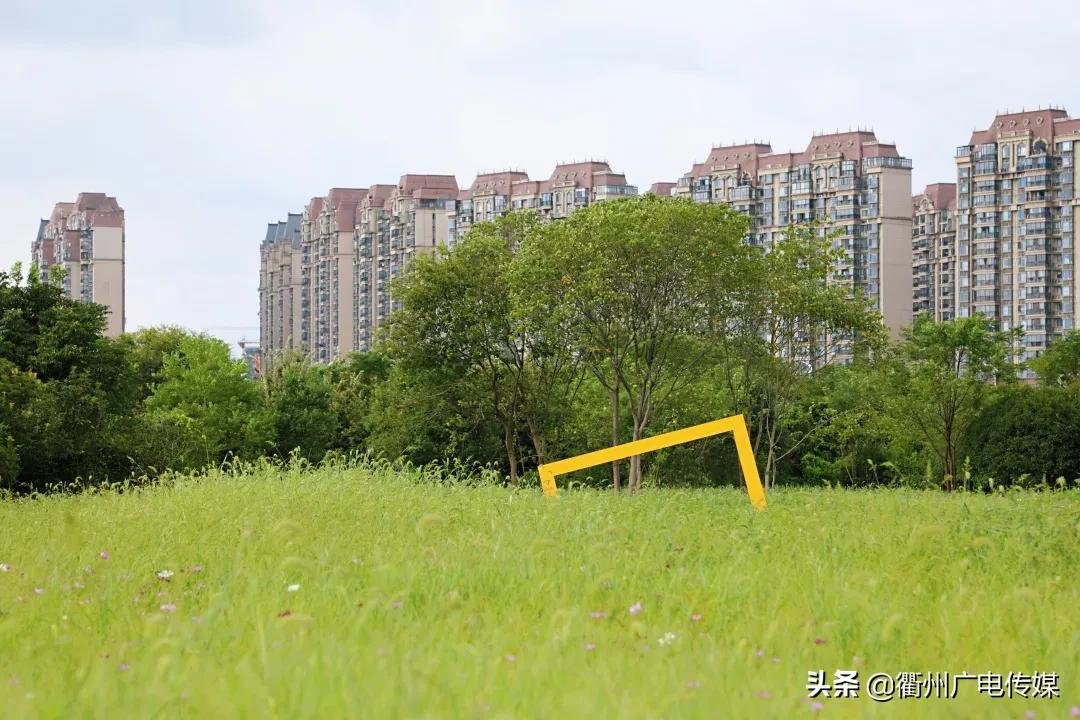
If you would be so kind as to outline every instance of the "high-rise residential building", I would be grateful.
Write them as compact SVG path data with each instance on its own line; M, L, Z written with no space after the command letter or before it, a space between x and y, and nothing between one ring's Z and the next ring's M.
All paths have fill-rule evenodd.
M672 194L701 202L725 202L751 219L747 242L770 248L789 225L816 220L822 222L822 233L836 234L832 245L844 251L844 260L834 268L833 281L848 285L868 298L894 336L912 320L911 191L911 160L900 156L894 144L880 143L871 130L814 135L802 153L776 153L768 142L714 147L705 161L694 165L679 181ZM850 355L850 338L832 338L829 359L842 360Z
M1021 328L1024 333L1021 350L1024 361L1037 356L1058 336L1077 327L1078 315L1074 212L1079 200L1074 179L1074 148L1080 144L1080 119L1070 118L1063 108L999 114L987 129L974 131L967 143L957 148L956 268L956 318L982 314L1002 329Z
M46 280L55 264L66 270L62 285L66 294L73 299L104 305L108 309L106 333L110 338L123 334L125 323L125 215L116 198L100 193L80 193L75 202L61 202L56 204L49 218L40 221L36 239L32 242L32 260Z
M316 197L306 206L301 221L301 283L308 300L308 311L301 321L301 336L306 338L306 350L311 361L325 363L345 355L353 349L353 307L355 302L353 288L354 240L356 210L367 192L366 188L332 188L325 197Z
M401 305L393 297L391 283L417 254L433 252L438 245L448 243L456 212L459 191L456 179L453 175L406 174L402 176L396 186L376 185L361 198L353 235L355 264L351 278L355 299L350 324L355 318L351 340L353 349L370 350L375 329L384 324L391 311Z
M532 181L523 170L479 174L470 187L461 191L453 175L405 174L396 185L377 184L365 189L332 189L326 196L313 198L301 215L290 215L285 223L271 223L263 242L260 281L260 322L263 350L269 362L275 353L287 347L300 347L313 362L329 362L352 350L370 350L375 332L401 303L393 297L391 283L417 254L433 252L439 244L452 246L474 223L493 220L511 209L533 209L544 219L557 219L593 202L636 194L637 190L605 162L590 161L558 165L546 181Z
M589 161L558 164L546 181L517 180L511 190L510 206L511 210L534 209L544 220L564 218L576 210L595 202L622 197L637 195L637 188L627 182L625 175L613 171L606 161Z
M938 183L929 185L912 199L912 231L913 313L926 315L938 321L948 321L954 318L956 299L954 277L957 262L955 239L956 184L952 183Z
M515 185L519 188L531 183L526 172L511 170L500 172L478 174L470 188L461 191L458 196L458 202L450 233L449 242L451 247L456 239L465 235L473 223L492 220L510 210Z
M289 213L286 221L269 224L260 251L261 259L259 291L260 295L260 341L268 361L273 362L274 357L286 351L306 352L306 340L302 331L308 303L301 280L302 275L301 228L303 216L299 213Z

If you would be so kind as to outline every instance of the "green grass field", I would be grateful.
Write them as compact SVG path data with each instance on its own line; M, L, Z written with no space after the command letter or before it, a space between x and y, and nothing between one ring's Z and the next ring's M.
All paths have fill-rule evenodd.
M313 472L265 470L246 477L213 476L130 493L0 500L0 717L391 717L470 718L889 717L1062 718L1080 701L1080 493L947 495L936 492L791 490L773 491L767 511L755 512L738 490L647 490L632 498L579 490L548 501L537 491L426 485L389 471L327 468ZM808 670L879 672L1058 672L1060 699L995 699L981 696L969 681L954 700L827 699L817 708L805 696Z

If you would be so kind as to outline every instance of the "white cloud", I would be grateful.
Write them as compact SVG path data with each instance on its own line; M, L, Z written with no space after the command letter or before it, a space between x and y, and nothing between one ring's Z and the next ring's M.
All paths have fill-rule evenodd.
M869 125L915 161L914 185L953 178L953 149L1002 108L1056 103L1080 113L1080 100L1066 73L1080 58L1066 23L1024 26L1005 3L910 3L904 12L847 2L776 2L763 7L631 2L367 2L203 3L177 15L134 0L105 2L110 12L85 15L69 2L70 16L51 2L51 14L70 18L53 29L22 0L20 21L0 32L0 261L27 260L38 218L82 190L116 194L128 213L128 314L130 327L175 322L198 328L257 326L258 244L266 226L330 187L393 182L404 172L454 172L465 186L476 171L516 166L544 178L557 161L603 156L643 189L656 180L674 180L716 143L768 139L777 150L802 149L813 131ZM1072 6L1060 0L1042 8L1046 17L1066 16Z

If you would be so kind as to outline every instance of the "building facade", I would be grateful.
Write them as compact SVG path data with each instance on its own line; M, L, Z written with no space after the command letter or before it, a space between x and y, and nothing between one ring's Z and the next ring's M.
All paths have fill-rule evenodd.
M946 321L954 318L956 301L954 275L956 260L955 234L956 185L952 183L936 183L928 186L912 199L912 234L913 314L924 314L938 321Z
M986 316L1000 329L1022 328L1020 355L1024 361L1038 356L1054 339L1077 327L1078 315L1074 215L1078 200L1074 175L1074 150L1080 143L1080 119L1069 118L1065 110L1053 109L999 114L987 129L974 132L967 143L957 148L956 257L954 280L956 287L956 317Z
M377 184L365 189L337 188L311 200L301 214L290 214L285 222L270 223L261 247L260 292L260 326L263 352L268 363L285 349L297 349L314 362L330 362L353 350L370 351L376 332L400 304L393 296L392 283L418 254L432 253L440 245L451 246L476 223L493 220L512 209L533 209L544 219L557 219L593 202L636 194L638 190L604 161L559 164L546 181L532 181L526 172L516 170L479 174L468 188L460 189L454 175L403 174L396 184Z
M32 244L32 259L43 279L48 279L54 265L65 269L62 286L66 294L73 299L101 304L107 308L106 335L115 338L125 331L125 215L116 198L100 193L80 193L74 202L61 202L56 204L50 217L40 221L37 236Z
M301 280L302 272L301 226L303 217L301 213L289 213L286 221L268 224L266 236L260 248L260 341L269 359L288 351L306 352L306 340L302 331L309 306Z
M313 362L327 363L353 350L353 289L354 237L356 212L361 201L368 192L367 188L332 188L326 196L313 198L305 208L300 226L301 264L301 285L308 307L301 319L301 335L306 353Z
M393 298L391 283L417 254L434 252L436 246L448 244L457 207L459 191L456 179L453 175L406 174L401 177L397 185L377 185L370 189L361 203L352 239L356 261L353 270L353 326L352 349L368 351L371 347L376 329L385 323L393 309L401 304Z
M749 243L770 248L791 224L820 220L824 234L837 234L832 244L844 252L844 260L834 268L833 281L846 285L866 296L895 337L912 319L911 192L911 161L899 155L894 145L879 142L872 131L814 135L802 153L776 153L768 142L714 147L704 162L695 164L678 182L671 194L701 202L725 202L750 218ZM833 338L831 353L841 360L851 353L850 338Z

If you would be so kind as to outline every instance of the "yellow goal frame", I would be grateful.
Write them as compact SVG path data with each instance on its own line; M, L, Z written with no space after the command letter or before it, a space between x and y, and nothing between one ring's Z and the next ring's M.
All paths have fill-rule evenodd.
M746 485L750 501L755 508L763 509L767 503L750 442L746 423L742 414L725 418L579 455L574 457L540 465L538 470L544 495L557 496L555 476L600 465L691 441L729 432L733 434L744 481Z

